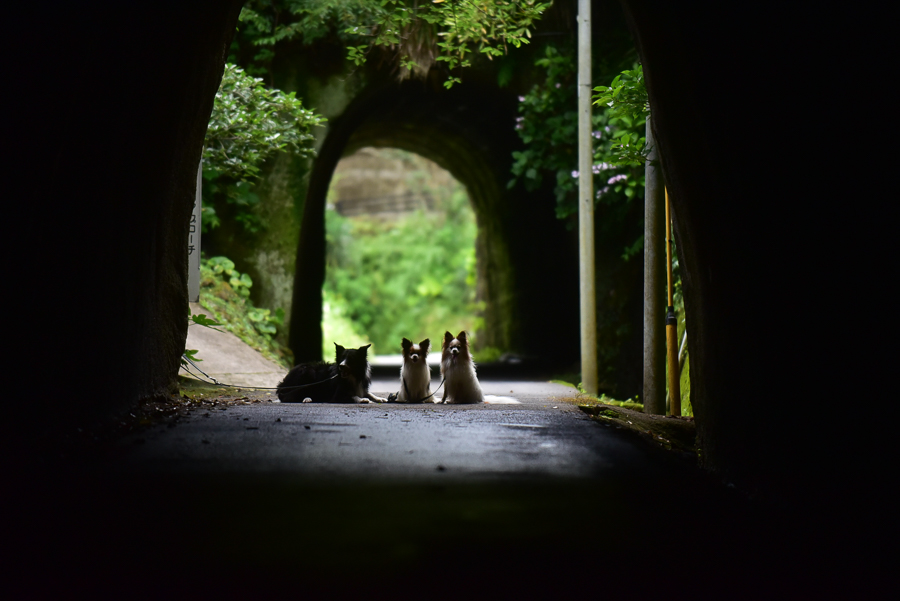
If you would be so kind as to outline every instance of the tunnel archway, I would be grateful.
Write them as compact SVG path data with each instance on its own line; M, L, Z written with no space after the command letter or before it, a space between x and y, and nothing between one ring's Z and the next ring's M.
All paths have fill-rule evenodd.
M475 215L466 188L447 171L423 156L398 149L365 147L341 159L331 180L326 211L326 279L323 288L323 357L333 356L333 341L352 348L371 343L369 362L394 365L404 337L415 340L436 339L445 331L468 331L476 340L483 326L477 318L475 241L477 230ZM479 352L480 362L491 357Z
M374 85L357 96L340 117L334 120L311 171L301 227L293 295L290 343L296 362L319 359L322 346L321 321L325 242L324 217L326 194L338 160L362 147L393 147L416 153L440 165L467 188L476 216L478 231L476 242L478 297L483 303L484 330L478 344L521 353L532 353L548 346L548 340L577 337L577 321L571 324L573 311L560 312L558 325L537 335L525 334L525 324L546 312L546 298L540 291L548 286L557 292L554 303L576 307L577 264L568 255L574 250L548 240L567 238L565 228L554 217L552 204L533 202L537 195L524 193L520 188L509 189L511 152L521 143L515 133L516 97L474 84L457 85L450 91L420 80ZM528 265L546 270L546 279L522 277L516 266Z

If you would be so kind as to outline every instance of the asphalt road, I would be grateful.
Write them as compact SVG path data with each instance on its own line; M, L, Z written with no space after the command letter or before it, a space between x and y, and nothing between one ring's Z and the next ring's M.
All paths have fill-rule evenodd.
M24 598L47 598L88 591L95 598L265 598L362 599L553 598L571 594L640 598L664 593L669 598L759 598L780 566L797 566L796 550L810 541L784 538L784 524L759 513L747 501L682 458L653 447L630 434L595 422L559 397L571 396L571 389L538 381L482 380L489 405L344 405L264 403L198 411L172 425L160 425L121 439L109 455L77 466L62 464L16 490L19 503L6 547L16 549L15 560L6 567L21 576L12 590ZM386 395L396 384L395 379L378 379L372 390Z
M612 436L573 405L556 399L573 396L573 388L541 382L485 381L484 388L488 403L476 405L407 404L353 405L264 403L198 413L173 428L162 425L124 441L128 451L117 468L129 471L144 470L172 473L280 473L307 480L336 479L425 482L540 479L589 478L624 470L649 469L653 463L636 442ZM386 396L394 382L389 380L375 380L372 391Z

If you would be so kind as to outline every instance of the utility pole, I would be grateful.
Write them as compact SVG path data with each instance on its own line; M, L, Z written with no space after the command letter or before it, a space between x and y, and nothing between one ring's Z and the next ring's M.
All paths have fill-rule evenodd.
M651 126L651 119L648 115L646 125L646 143L650 150L645 169L644 290L643 341L643 385L642 398L645 414L665 415L665 396L666 392L665 375L665 309L663 302L665 293L664 262L665 254L660 247L664 243L665 229L664 213L665 191L661 168L653 163L658 156Z
M594 232L594 207L592 171L593 158L592 145L591 94L591 0L578 0L578 84L579 168L579 227L581 358L582 386L588 394L596 395L598 391L596 306Z

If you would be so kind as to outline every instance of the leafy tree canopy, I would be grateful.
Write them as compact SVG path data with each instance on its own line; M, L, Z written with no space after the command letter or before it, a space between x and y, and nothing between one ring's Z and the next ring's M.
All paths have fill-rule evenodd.
M438 63L444 63L448 74L444 85L448 87L461 81L457 69L470 66L472 54L482 54L490 58L504 54L509 46L518 47L529 42L534 24L552 3L535 0L474 0L421 2L417 0L249 0L240 15L243 26L242 37L257 48L252 61L257 65L263 64L274 55L273 48L277 42L299 39L308 44L328 35L336 35L347 47L347 57L357 65L363 64L373 48L381 48L392 52L401 68L400 77L423 76Z
M302 106L302 102L294 94L266 88L261 79L249 76L240 68L232 64L226 64L223 78L216 96L206 136L202 161L204 182L204 231L217 227L221 223L216 207L221 209L223 202L237 206L234 217L249 233L260 231L262 224L250 208L259 200L249 185L259 180L261 163L279 152L293 152L303 157L314 156L312 128L323 123L325 118Z
M638 64L632 69L624 71L615 77L609 86L598 86L593 89L596 93L592 98L594 105L603 107L611 122L625 126L613 135L618 141L611 146L611 161L616 164L641 166L645 165L647 152L645 135L636 127L646 123L646 119L649 114L649 100L643 77L642 65Z
M577 214L578 164L577 144L578 123L575 81L577 77L574 48L569 44L547 44L542 57L534 64L545 72L544 79L520 98L516 129L525 146L524 150L514 152L510 187L521 181L528 190L538 189L548 172L554 175L558 217L564 219ZM646 118L644 113L632 114L622 109L617 112L606 105L592 113L593 171L596 200L609 206L617 218L608 220L609 225L625 217L627 202L642 196L644 183L644 160L634 161L636 140L641 140ZM642 240L638 239L623 250L623 258L629 258L642 248ZM622 147L630 141L628 160L622 160ZM640 72L640 65L625 73ZM617 76L614 81L618 83L623 76Z
M323 123L325 119L302 106L302 102L291 93L267 89L261 80L250 76L234 64L226 64L222 82L217 93L206 136L203 157L203 170L214 176L224 176L240 181L253 181L259 177L259 165L278 151L291 151L303 156L314 156L312 145L314 138L310 131L312 127Z

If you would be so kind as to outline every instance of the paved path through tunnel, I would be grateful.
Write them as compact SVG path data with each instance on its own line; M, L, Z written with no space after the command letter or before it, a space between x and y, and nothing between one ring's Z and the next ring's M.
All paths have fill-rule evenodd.
M30 517L18 546L25 565L32 556L54 567L54 578L36 581L32 592L58 593L72 586L102 586L113 596L159 598L363 598L368 599L555 598L564 593L630 594L637 581L642 592L663 591L702 561L706 570L720 570L724 579L742 578L763 568L757 560L790 563L781 548L757 552L769 532L744 504L689 462L648 445L632 434L595 422L561 397L571 396L572 388L540 381L482 379L486 395L516 399L517 404L445 405L353 405L260 403L194 410L189 417L134 433L119 441L113 454L37 482L23 499ZM374 380L373 391L386 395L398 385L394 377ZM693 587L691 599L704 597Z
M194 409L187 417L151 426L120 439L109 452L89 462L62 462L55 472L41 473L14 497L20 508L13 512L21 535L13 541L21 574L41 574L24 580L29 598L63 596L81 586L117 598L282 598L363 599L556 598L565 593L672 591L667 583L691 573L699 562L728 578L760 572L755 558L791 563L778 548L756 553L770 529L718 482L708 479L692 462L650 446L632 434L594 421L563 398L573 396L574 389L527 376L517 378L481 377L488 403L479 405L395 404L341 405L275 403L273 393L251 393L263 402ZM197 339L204 365L222 376L245 377L244 385L280 378L277 366L228 363L235 339L224 337L221 345ZM399 388L399 367L379 366L371 390L384 397ZM53 566L52 577L44 577L41 566ZM691 599L703 597L694 587Z
M408 404L377 404L353 405L265 403L192 413L191 418L171 428L164 424L134 436L145 442L131 445L121 464L122 469L215 473L283 473L309 479L348 479L426 481L469 481L503 479L531 479L590 478L610 473L650 467L645 450L636 441L613 435L563 398L574 396L572 387L544 382L492 380L482 382L488 403L478 405ZM375 379L372 389L376 394L386 396L398 385L395 380Z

